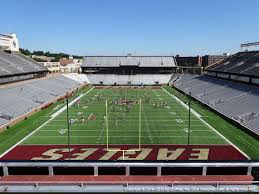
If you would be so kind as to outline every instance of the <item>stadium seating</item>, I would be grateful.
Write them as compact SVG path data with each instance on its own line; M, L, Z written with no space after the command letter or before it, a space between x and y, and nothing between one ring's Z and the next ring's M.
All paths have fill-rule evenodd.
M7 123L11 120L20 116L40 106L53 100L59 96L64 95L68 91L82 84L82 83L73 79L68 78L67 76L61 75L62 76L57 76L44 79L37 80L33 80L29 82L0 89L0 99L1 97L0 106L0 126Z
M232 119L256 133L259 134L259 88L257 87L246 85L224 80L219 79L211 77L204 75L201 76L186 74L184 75L174 75L170 82L177 88L186 93L191 92L192 96L198 100L231 119Z
M89 84L90 82L87 76L88 75L83 74L72 73L68 74L65 74L63 75L78 82L83 83Z
M168 56L86 56L82 65L82 67L109 67L130 66L151 67L174 67L176 66L175 62L174 57Z
M6 75L10 75L17 74L39 72L43 71L47 71L46 68L40 65L34 61L24 56L18 52L7 53L7 52L0 50L0 76Z
M175 72L177 66L175 60L174 56L136 56L128 55L126 56L86 56L83 61L82 68L82 72L86 74L90 83L96 85L100 84L109 85L158 85L168 83L170 79L172 73Z
M167 74L159 75L151 75L147 74L139 75L110 75L94 74L90 75L80 74L64 74L64 75L52 77L44 79L37 80L33 80L29 82L0 89L0 126L7 123L11 120L25 114L30 111L44 104L53 100L59 96L65 94L67 91L85 83L96 84L100 84L101 82L104 84L111 85L115 84L122 85L126 85L130 84L135 85L139 85L143 84L148 85L152 85L164 83L168 83L171 75Z
M208 70L211 70L220 72L239 73L237 74L253 75L258 76L259 74L259 51L248 51L244 52L240 52L222 61L221 63L208 67Z
M148 74L128 75L124 75L106 74L89 74L87 76L91 84L99 84L112 85L116 84L117 85L153 85L167 83L169 82L171 75L169 74L160 74L156 75Z

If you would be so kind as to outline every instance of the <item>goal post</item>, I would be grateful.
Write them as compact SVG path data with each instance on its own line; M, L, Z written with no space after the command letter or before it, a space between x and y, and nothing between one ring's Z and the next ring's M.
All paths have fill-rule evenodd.
M111 148L112 143L111 143L110 139L109 139L111 135L110 134L112 130L112 126L110 126L109 121L109 119L111 119L109 115L108 106L108 100L105 101L105 119L106 137L106 147L107 151L110 151L123 152L123 159L124 157L124 153L127 151L141 151L141 140L142 120L142 101L140 98L138 101L138 122L135 123L139 123L138 124L136 128L136 134L138 134L136 138L137 142L133 145L136 145L136 148L132 149L121 149ZM115 144L121 146L126 145L128 144L122 143L118 144ZM123 130L122 128L121 130Z

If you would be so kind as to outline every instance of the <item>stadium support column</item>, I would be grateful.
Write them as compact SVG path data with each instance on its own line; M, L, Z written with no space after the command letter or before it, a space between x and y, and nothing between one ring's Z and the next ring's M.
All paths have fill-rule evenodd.
M99 167L95 165L94 168L94 176L98 176L98 173Z
M251 175L252 173L252 166L248 166L247 173L247 175Z
M48 166L49 175L52 176L54 175L53 166Z
M190 138L190 134L191 126L190 128L191 122L191 91L189 94L189 104L188 102L189 107L189 111L188 126L188 137L187 141L188 143L187 142L188 146L188 152L189 150Z
M8 176L9 174L8 168L5 164L3 167L3 174L4 176Z
M207 166L203 166L202 169L202 175L205 176L207 175Z
M67 124L68 136L68 140L67 138L68 142L68 145L69 157L68 157L70 161L71 156L71 152L70 139L70 126L69 117L69 113L68 98L68 92L67 94L66 101L67 115Z
M130 166L127 165L126 168L126 176L130 176Z

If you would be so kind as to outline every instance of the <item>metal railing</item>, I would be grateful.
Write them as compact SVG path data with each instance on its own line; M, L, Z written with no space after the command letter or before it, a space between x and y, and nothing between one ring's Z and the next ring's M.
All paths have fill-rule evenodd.
M29 162L23 161L0 161L0 169L2 166L4 175L9 175L8 168L11 167L47 167L50 175L54 175L53 168L60 167L67 167L65 168L74 167L92 167L94 170L94 175L97 176L99 167L125 167L126 171L126 175L130 175L130 167L152 167L157 169L157 175L160 176L162 168L169 167L178 168L182 167L191 168L189 167L195 168L199 167L202 168L202 175L207 175L207 168L218 167L227 168L236 167L240 167L247 168L247 175L251 175L252 169L259 167L259 162L248 161L244 162L236 162L232 161L228 162L191 162L193 161L187 162L129 162L122 161L112 162L92 162L62 161L51 161L53 162L45 161L34 162L28 161Z

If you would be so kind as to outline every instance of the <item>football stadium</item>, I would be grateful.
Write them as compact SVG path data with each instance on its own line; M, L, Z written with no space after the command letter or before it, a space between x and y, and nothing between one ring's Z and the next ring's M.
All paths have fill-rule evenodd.
M241 43L241 49L234 53L225 55L185 57L174 55L139 55L135 54L115 55L86 55L81 57L62 56L58 61L48 52L31 52L20 48L18 36L13 33L2 33L0 37L0 193L95 193L99 192L121 193L162 192L181 193L259 193L259 50L253 49L259 47L259 41Z
M259 143L258 112L259 97L258 82L258 51L239 52L205 69L201 75L188 73L194 68L184 69L178 66L176 59L172 56L85 56L82 65L82 73L48 74L48 70L18 51L10 51L3 49L0 54L1 64L1 121L1 184L15 190L15 185L23 181L31 186L43 187L49 184L55 188L59 182L71 187L74 183L86 185L107 184L111 181L123 187L127 184L158 184L164 186L175 181L181 184L206 184L208 190L215 182L223 187L224 183L256 186L251 183L258 180ZM16 35L1 35L10 41L18 41ZM48 182L51 175L53 182ZM139 177L136 181L133 176Z

